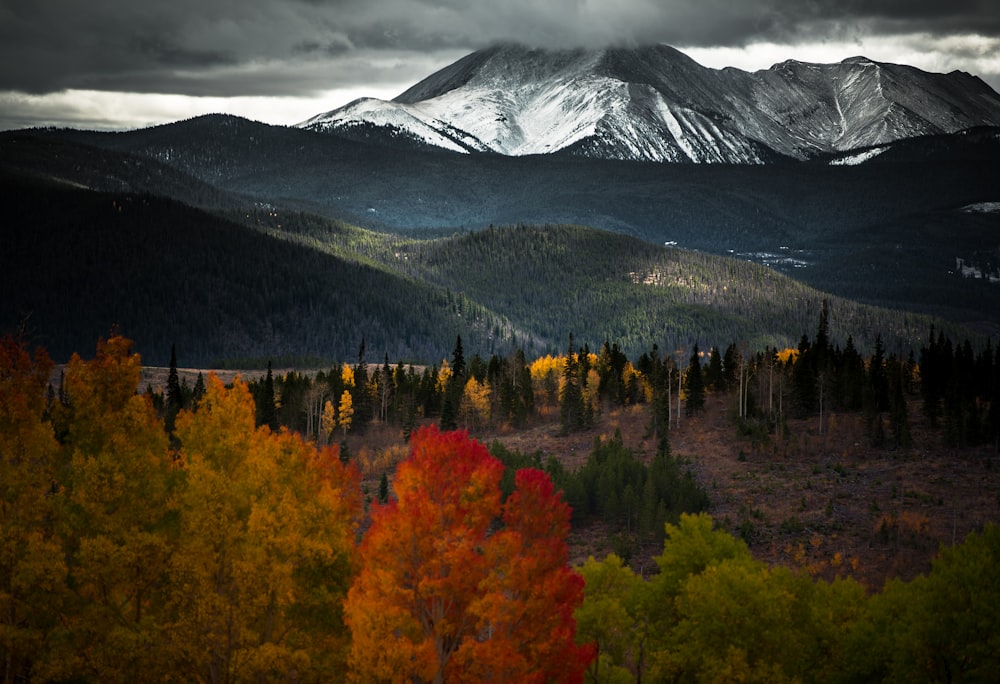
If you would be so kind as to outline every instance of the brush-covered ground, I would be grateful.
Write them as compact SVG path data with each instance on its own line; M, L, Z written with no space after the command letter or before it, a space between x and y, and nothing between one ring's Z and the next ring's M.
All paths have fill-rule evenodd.
M739 435L733 418L735 397L708 395L705 411L690 418L684 414L669 434L672 453L689 461L698 482L709 492L711 514L718 525L747 540L754 556L770 563L798 567L825 578L848 574L877 591L889 577L908 579L930 570L930 562L942 545L960 544L968 533L1000 518L1000 455L989 449L959 450L943 447L940 431L930 430L916 400L908 407L914 447L904 452L871 448L861 413L826 415L821 433L818 415L806 420L789 420L787 436L771 435L759 441ZM570 469L583 465L597 437L610 438L618 429L625 445L648 459L655 451L655 442L645 436L649 417L645 406L606 411L592 430L560 437L558 420L523 431L479 435L487 443L496 438L509 448L555 455ZM620 548L622 536L598 523L571 533L571 561L577 565L591 555L600 558ZM631 544L633 568L643 572L656 571L653 557L662 551L661 543Z

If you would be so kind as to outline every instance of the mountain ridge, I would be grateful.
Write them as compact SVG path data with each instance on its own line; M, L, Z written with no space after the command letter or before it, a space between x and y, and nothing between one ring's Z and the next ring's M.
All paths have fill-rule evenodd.
M297 126L351 137L360 126L380 128L393 138L407 137L453 151L498 153L515 156L559 152L601 158L672 162L761 164L784 158L801 159L923 135L954 132L982 125L1000 126L1000 96L980 79L963 72L937 74L854 56L832 65L787 60L759 72L705 68L682 52L666 45L624 48L545 50L507 44L474 52L418 82L390 101L365 98L306 120Z

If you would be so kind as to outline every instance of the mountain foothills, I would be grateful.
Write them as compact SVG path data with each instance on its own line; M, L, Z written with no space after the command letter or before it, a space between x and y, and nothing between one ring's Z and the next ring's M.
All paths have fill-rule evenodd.
M482 354L506 354L519 347L531 356L563 350L569 332L596 349L604 340L616 341L635 356L656 343L670 348L699 338L705 345L744 340L756 346L793 344L814 322L825 295L767 267L746 261L656 246L628 236L572 226L513 226L428 240L374 232L306 214L264 209L214 214L159 196L95 192L54 181L5 177L5 209L11 224L24 229L8 231L0 281L7 294L4 327L23 328L59 360L91 345L115 324L135 337L148 362L165 366L171 341L182 350L187 363L202 366L262 365L269 358L296 365L354 359L363 340L370 354L431 363L448 355L458 334ZM925 337L932 319L833 298L836 332L844 338L853 331L863 348L868 348L879 330L896 345L913 347Z
M732 68L720 70L706 68L669 46L551 51L507 45L476 52L428 77L390 102L365 98L301 123L302 128L359 137L377 134L389 138L405 138L456 151L487 151L510 155L544 154L560 151L594 158L703 163L762 163L784 157L804 159L827 153L881 145L905 138L961 131L976 126L1000 126L1000 96L981 80L966 73L930 74L911 67L879 63L858 56L836 64L808 64L790 60L754 74Z
M998 95L970 75L936 74L854 58L836 66L786 63L760 73L705 69L671 48L550 52L504 46L471 55L421 82L391 103L357 103L298 127L271 126L219 114L121 134L49 129L0 133L0 163L6 247L0 257L5 302L0 326L29 331L59 360L89 345L115 325L135 339L148 362L165 364L170 341L178 343L188 364L348 359L365 339L370 353L431 363L447 355L457 334L485 355L520 348L530 354L563 350L569 333L594 349L608 339L634 355L658 345L790 345L812 326L823 299L830 300L834 330L869 352L877 332L894 348L909 349L925 338L932 319L956 339L1000 332L1000 139ZM441 133L436 137L405 124L415 117ZM347 113L363 109L397 114L353 119ZM461 151L436 144L443 136L462 141ZM725 163L667 163L653 159Z

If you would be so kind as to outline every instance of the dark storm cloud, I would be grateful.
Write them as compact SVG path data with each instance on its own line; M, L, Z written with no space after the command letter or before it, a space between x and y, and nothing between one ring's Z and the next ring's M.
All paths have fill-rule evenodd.
M132 0L0 0L0 89L42 94L70 88L224 96L306 94L392 76L405 80L425 76L426 60L416 61L412 57L444 51L458 54L504 40L551 47L662 42L687 47L742 46L758 41L849 40L859 35L881 34L943 36L953 34L1000 35L1000 15L996 0L743 0L685 0L681 3L658 0L378 0L174 0L147 2Z

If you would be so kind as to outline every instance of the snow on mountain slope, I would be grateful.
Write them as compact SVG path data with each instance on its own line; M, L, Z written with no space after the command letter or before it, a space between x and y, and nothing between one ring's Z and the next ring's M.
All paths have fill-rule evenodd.
M859 56L831 66L788 61L751 74L737 69L710 70L669 46L548 51L509 45L476 52L431 75L392 101L363 99L301 123L302 128L345 134L360 126L380 128L390 133L454 151L491 151L508 155L544 154L559 151L604 158L707 163L762 163L781 156L803 159L818 154L883 144L915 135L949 133L976 126L1000 126L1000 96L979 79L962 73L930 74L910 67L877 63Z
M324 131L342 131L361 126L372 126L381 127L430 145L454 151L467 152L471 150L484 151L488 148L468 133L442 120L437 120L426 114L417 106L403 105L374 98L363 98L354 101L336 111L314 117L298 125L302 128Z

